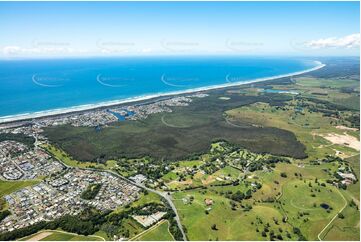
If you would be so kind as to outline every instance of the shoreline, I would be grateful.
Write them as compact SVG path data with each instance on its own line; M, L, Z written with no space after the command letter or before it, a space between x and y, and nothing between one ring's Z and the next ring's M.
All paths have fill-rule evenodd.
M299 75L318 70L327 66L319 61L314 61L318 66L301 71L295 72L279 75L255 79L247 81L233 82L227 82L227 83L208 86L190 89L186 89L181 91L176 91L164 93L158 93L149 95L139 96L132 97L119 100L109 101L102 102L93 104L87 104L64 108L59 108L50 110L40 111L29 113L18 114L5 116L0 117L0 124L22 121L33 119L42 118L51 116L64 115L72 113L86 111L103 108L142 101L169 96L173 96L193 93L225 88L249 84L273 80L288 77Z

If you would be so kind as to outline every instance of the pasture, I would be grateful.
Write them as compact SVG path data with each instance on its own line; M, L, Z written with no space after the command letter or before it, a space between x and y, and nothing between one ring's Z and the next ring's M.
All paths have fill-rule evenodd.
M325 187L315 183L314 180L308 180L306 179L302 181L297 180L286 183L282 188L282 197L280 200L282 206L288 217L288 222L295 226L300 228L308 240L316 240L318 235L323 228L338 212L345 204L346 202L343 197L335 186L326 185Z
M276 235L280 234L283 238L287 238L288 231L292 239L296 239L292 232L292 228L286 223L282 223L282 215L278 210L267 204L254 205L250 211L244 211L240 206L235 210L231 209L230 200L213 192L205 190L205 193L200 190L194 191L178 192L174 194L173 199L179 213L182 224L186 227L189 240L266 240L270 237L263 237L261 233L269 223L268 231L273 231ZM194 196L193 202L189 203L184 203L183 198ZM212 199L213 205L209 206L205 205L205 199ZM215 229L212 229L213 224L217 225ZM278 224L275 224L275 220L279 221ZM208 214L205 213L208 209Z
M226 112L228 120L235 124L241 123L243 122L255 124L265 127L269 127L282 128L295 134L298 140L305 145L308 158L302 162L305 162L324 157L329 154L335 154L335 149L345 153L345 156L351 156L357 154L357 151L347 147L338 145L336 146L320 136L322 135L331 133L342 134L346 131L336 128L332 123L333 119L332 118L323 116L321 113L311 112L306 109L300 113L295 111L295 107L298 105L296 101L291 101L289 105L285 106L285 110L275 108L266 103L256 103L251 105L230 110ZM347 131L351 135L356 136L357 131Z

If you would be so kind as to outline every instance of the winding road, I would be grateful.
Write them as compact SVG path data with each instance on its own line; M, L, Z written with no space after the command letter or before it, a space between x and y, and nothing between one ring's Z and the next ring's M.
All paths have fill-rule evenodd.
M187 242L187 238L184 232L182 225L180 221L180 218L176 208L172 200L170 195L167 194L169 193L159 191L146 187L145 185L134 182L112 171L106 170L104 170L104 171L112 174L134 185L144 189L150 192L156 193L157 194L165 199L168 203L174 212L175 214L175 219L177 223L178 227L182 234L183 240Z

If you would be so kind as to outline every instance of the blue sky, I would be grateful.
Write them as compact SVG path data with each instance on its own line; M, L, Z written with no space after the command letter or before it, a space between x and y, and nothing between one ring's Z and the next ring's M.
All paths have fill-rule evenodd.
M359 49L360 9L359 2L0 2L0 57L83 56L161 55L195 54L264 55L359 55Z

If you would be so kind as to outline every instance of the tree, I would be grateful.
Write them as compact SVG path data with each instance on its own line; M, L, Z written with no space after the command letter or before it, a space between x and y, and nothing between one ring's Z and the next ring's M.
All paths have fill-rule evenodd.
M287 178L287 174L285 172L281 172L280 175L281 177L286 178Z
M212 230L218 230L217 226L215 225L217 224L213 224L211 227Z
M238 190L236 193L232 194L231 199L239 202L240 201L244 199L245 197L245 195L241 192Z

